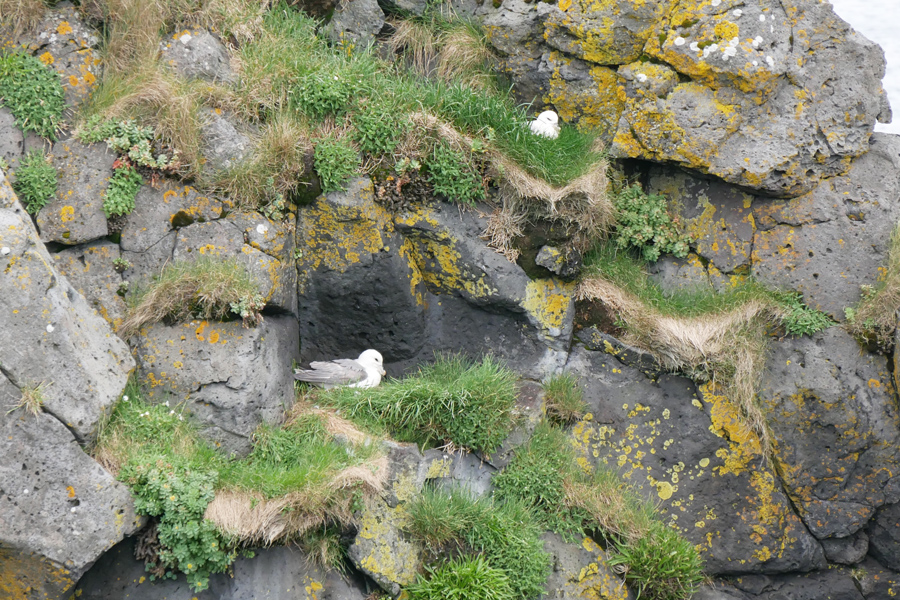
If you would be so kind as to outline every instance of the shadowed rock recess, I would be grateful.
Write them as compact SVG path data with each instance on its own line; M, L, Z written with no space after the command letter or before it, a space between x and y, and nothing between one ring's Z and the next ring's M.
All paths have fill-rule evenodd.
M855 31L822 0L453 0L450 12L426 0L289 1L273 8L254 0L56 3L0 1L0 600L363 600L424 597L420 589L468 561L483 569L467 586L491 581L500 599L888 600L900 594L900 406L896 323L900 305L900 137L872 132L891 119L881 49ZM613 217L628 185L662 197L688 252L645 263L624 283L597 250L616 247L615 260L632 259ZM388 375L377 389L328 393L294 386L293 369L312 361L355 357L370 347L381 351ZM423 368L450 355L509 370L461 391ZM534 174L580 144L604 153L567 180ZM653 577L660 561L697 556L689 590ZM545 109L559 113L559 139L532 138L526 120ZM15 52L50 79L51 93L28 87L41 78L3 71ZM508 407L477 413L485 397L508 382ZM485 422L502 423L493 448L470 441ZM529 106L509 119L499 113L518 101ZM54 133L34 127L41 117L59 125ZM33 178L48 165L57 185ZM121 215L110 211L111 200L125 193ZM468 80L479 64L494 77ZM99 122L112 133L89 142ZM584 291L603 284L605 302ZM137 191L122 192L127 173Z

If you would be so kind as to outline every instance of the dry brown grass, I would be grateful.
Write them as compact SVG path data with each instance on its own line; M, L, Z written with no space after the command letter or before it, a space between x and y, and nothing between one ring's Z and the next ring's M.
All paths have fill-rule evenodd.
M254 545L269 545L293 539L315 528L330 522L349 524L353 518L354 493L338 493L342 490L361 491L366 498L381 492L386 482L389 464L386 457L380 457L365 464L347 468L336 473L328 485L288 494L277 498L269 499L258 493L239 490L220 490L207 508L204 516L214 522L219 530L243 543Z
M389 19L388 23L396 29L389 41L390 48L395 54L403 53L409 63L410 68L419 74L426 77L430 76L435 69L435 64L440 43L438 37L431 28L422 23L411 20Z
M41 0L0 0L0 31L15 36L23 32L32 30L42 19L47 9L45 2Z
M23 385L20 390L21 394L19 402L11 407L7 414L19 409L23 409L26 412L34 416L38 416L42 411L46 396L45 392L51 384L44 382L34 385Z
M627 333L624 340L653 354L665 369L682 371L699 380L709 380L721 386L727 395L740 409L747 423L759 437L763 448L771 449L771 437L764 414L755 400L756 389L765 363L767 339L765 332L766 323L782 316L771 303L752 300L732 309L715 314L692 317L677 317L665 315L643 303L640 299L598 276L581 281L576 292L577 299L599 300L625 320Z
M513 245L516 239L524 235L525 227L528 221L527 211L520 207L517 199L507 197L502 200L502 206L494 210L488 220L488 224L481 238L488 242L488 246L505 256L511 262L518 260L519 252Z
M900 311L900 227L896 227L892 234L888 255L879 280L875 286L864 286L862 299L856 307L848 312L848 331L859 339L873 343L882 351L888 351L894 347L894 335L897 327L898 315Z
M167 319L179 321L191 318L222 320L233 315L230 305L259 293L242 264L234 260L207 258L191 262L183 261L168 264L134 307L130 309L117 331L120 336L126 339L139 332L142 327Z
M210 186L228 196L240 207L245 207L255 210L269 201L272 195L282 195L288 198L302 186L301 177L311 169L313 147L309 127L289 110L278 113L267 123L254 141L253 156L227 171L215 174Z
M585 510L591 516L593 524L597 525L605 534L614 536L627 542L632 543L646 537L653 520L652 511L635 506L633 502L629 504L629 496L623 492L621 482L611 481L604 485L597 485L592 482L582 482L565 479L563 484L567 505ZM613 474L611 480L618 476Z
M314 415L321 418L325 430L332 436L345 438L353 445L363 444L372 439L370 435L362 431L352 422L338 415L335 410L327 408L318 408L311 402L310 398L304 395L300 395L286 417L286 426L290 426L303 416Z

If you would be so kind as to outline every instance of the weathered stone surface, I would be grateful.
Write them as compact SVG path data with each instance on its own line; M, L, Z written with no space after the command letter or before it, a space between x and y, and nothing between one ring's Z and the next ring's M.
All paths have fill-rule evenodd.
M203 111L200 131L202 152L205 160L204 169L208 168L214 171L224 171L238 166L251 153L251 142L248 136L241 132L235 124L235 120L218 109L207 109Z
M510 74L523 100L553 103L564 120L602 131L600 136L613 141L612 152L621 156L673 162L770 195L791 196L810 191L820 180L844 172L851 158L865 153L875 121L890 122L890 109L880 83L885 71L883 53L834 14L829 4L796 1L754 0L742 4L614 1L602 3L564 0L550 5L506 0L496 10L480 9L490 43L505 56L501 67ZM646 54L660 63L638 61Z
M180 186L166 179L159 187L142 186L135 199L135 208L126 218L120 237L121 254L134 265L124 273L125 279L133 283L145 282L158 273L165 263L172 259L175 242L175 230L196 223L204 223L220 218L225 207L221 201L201 194L189 186Z
M373 45L376 36L381 30L385 22L385 15L376 0L339 0L331 20L326 29L328 36L335 42L349 48L363 48Z
M33 150L42 150L47 142L31 131L24 134L15 123L15 118L8 108L0 106L0 159L5 160L10 168L12 180L14 180L14 171L21 157L26 153Z
M777 446L775 457L787 491L810 531L818 538L845 537L862 528L879 505L900 501L900 458L897 447L900 436L900 422L891 390L891 377L886 358L874 355L862 355L854 339L840 328L833 327L812 336L786 340L774 344L758 394Z
M203 29L190 29L177 32L160 43L163 61L170 66L180 75L188 79L201 79L212 82L229 83L233 81L234 77L230 64L228 53L223 43L212 33Z
M193 321L176 325L155 324L142 331L135 348L139 370L139 382L145 386L148 399L153 402L186 403L186 407L201 426L202 433L230 453L245 454L250 448L249 437L261 422L277 423L285 409L293 404L293 380L291 365L298 357L298 335L296 319L285 316L267 316L258 327L243 329L240 321L222 322Z
M432 473L433 483L436 487L444 490L451 494L461 492L477 498L486 497L491 495L493 488L491 480L497 469L474 453L458 452L460 453L443 453L441 458L442 462L440 470Z
M53 255L56 269L66 277L75 289L84 296L90 306L114 328L118 326L125 314L126 306L122 297L118 293L123 282L123 278L113 261L121 257L118 245L105 241L101 241L63 250Z
M753 238L752 274L764 283L801 291L805 302L839 320L844 320L843 309L859 301L861 284L873 284L885 259L892 230L900 215L900 135L873 134L868 154L855 159L847 175L824 181L810 193L785 203L769 203L755 206L754 219L760 229Z
M353 579L346 579L334 571L326 572L316 566L297 547L283 546L256 550L254 558L238 558L229 574L215 574L211 576L209 589L201 592L192 592L182 574L176 578L150 581L143 562L134 558L135 538L128 538L103 555L78 583L76 590L79 600L158 600L162 599L171 600L363 600L365 596L361 583Z
M725 585L718 582L711 584L705 585L693 595L692 600L747 600L749 597L739 590L730 586Z
M192 224L178 230L172 258L177 261L190 261L205 257L231 258L243 265L257 286L259 292L269 306L293 312L296 305L296 280L294 266L289 256L292 252L292 237L284 233L282 227L256 213L230 215L226 218L210 222ZM251 231L257 237L256 248L250 241ZM267 248L271 254L258 248Z
M59 420L44 412L36 416L20 409L9 412L8 406L17 404L20 390L0 372L0 518L0 597L27 600L68 598L72 587L81 575L105 550L136 529L137 524L130 492L99 465L83 452L72 433Z
M828 562L846 565L853 565L863 560L867 554L869 543L868 537L864 531L860 530L850 536L839 538L829 538L821 541Z
M32 32L25 32L16 42L60 74L67 104L71 107L77 107L84 101L95 86L101 71L101 56L99 50L100 37L97 32L85 24L77 8L69 4L47 12L42 20ZM0 42L7 42L0 35Z
M550 246L543 246L539 251L535 259L536 264L545 268L563 278L571 278L577 276L580 271L582 264L582 259L580 253L573 249L567 248L562 249Z
M868 529L869 539L869 551L871 555L888 568L895 570L900 570L900 504L892 504L882 507L878 510Z
M105 321L93 312L83 297L53 268L53 260L39 239L29 216L25 213L5 179L0 175L0 309L0 348L4 349L0 362L3 374L17 387L46 384L44 409L68 427L82 440L88 440L106 409L118 398L134 365L127 346L112 333Z
M770 577L767 585L755 598L761 600L782 600L788 598L792 600L865 600L857 587L849 569L843 568L832 568L827 570L798 575L783 575Z
M545 551L552 556L552 570L545 585L546 598L571 600L589 598L601 598L611 600L631 600L634 596L630 593L622 579L608 566L606 553L592 540L586 537L578 544L565 543L559 535L548 532L542 536Z
M657 283L664 291L689 290L699 290L708 289L712 286L706 269L697 255L691 253L686 258L681 259L668 255L664 255L656 262L649 265L647 270L651 279Z
M900 573L887 569L876 560L868 558L857 567L859 587L867 600L891 600L900 594Z
M53 163L57 170L59 179L56 198L51 200L37 215L37 223L41 233L41 240L45 242L56 242L69 245L79 244L107 236L108 230L107 221L103 208L103 197L113 171L112 167L115 157L103 143L85 146L73 138L55 144L52 151Z
M392 508L378 498L370 503L359 516L360 522L359 533L348 551L348 556L355 566L379 585L384 590L396 597L400 593L401 587L412 583L422 565L424 549L420 543L409 538L402 530L409 526L409 514L403 506Z
M821 547L794 513L773 472L766 467L758 437L740 421L738 408L708 385L700 388L686 378L664 375L654 382L616 359L614 355L575 348L565 369L580 377L591 412L571 429L583 465L604 465L618 470L625 480L650 499L660 503L660 513L700 550L709 574L776 573L825 567L825 560Z

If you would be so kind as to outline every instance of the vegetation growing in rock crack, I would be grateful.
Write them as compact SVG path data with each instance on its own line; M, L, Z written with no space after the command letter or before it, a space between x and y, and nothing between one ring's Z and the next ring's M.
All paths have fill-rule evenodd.
M665 197L655 194L647 194L637 185L631 185L620 192L615 197L614 204L617 212L615 241L620 248L635 248L647 262L657 261L664 252L682 258L688 254L690 238L678 232L677 223L669 214Z
M241 317L245 326L257 325L262 319L260 312L265 307L265 300L260 294L257 286L242 263L234 259L204 257L193 261L178 261L167 264L146 288L133 293L129 310L118 330L119 334L126 338L135 334L144 326L165 320L177 322L192 318L218 320L226 320L235 316Z
M541 596L545 582L550 570L550 557L544 550L540 537L542 529L530 508L517 500L499 501L489 498L475 499L459 489L451 493L426 488L420 496L408 505L411 521L411 533L423 541L434 556L449 553L471 557L480 555L488 567L505 575L511 589L510 600L530 600ZM453 563L449 564L437 560L438 565L435 570L441 578L431 586L421 580L413 589L423 595L451 591L464 575L452 576ZM469 561L463 560L455 563L469 571L469 577L476 576ZM495 572L482 570L481 577L496 577ZM422 595L427 598L437 596Z
M439 356L434 363L421 366L417 373L398 380L394 379L369 389L341 388L317 392L318 402L341 409L346 416L374 428L385 428L400 441L414 441L424 445L440 444L451 442L458 447L487 451L495 449L512 429L514 423L513 410L516 398L516 376L491 356L485 356L480 362L474 363L458 355Z
M900 226L892 232L890 245L884 265L874 286L863 286L861 299L856 306L846 308L845 312L850 332L858 339L868 344L873 344L882 352L889 352L895 345L894 335L897 327L897 314L900 309Z
M22 52L0 51L0 104L9 108L15 118L17 126L24 132L33 131L45 138L55 140L59 128L61 124L64 105L64 93L59 74L51 68L46 66L38 59Z
M122 216L130 214L135 209L135 198L143 182L143 178L133 166L119 163L114 165L114 171L104 194L103 209L107 219L116 216Z
M587 406L584 401L582 392L578 385L576 377L569 373L560 373L550 376L542 385L544 392L544 399L547 417L552 421L562 424L570 423L581 418L587 410Z
M183 571L195 592L206 588L210 574L222 572L236 559L238 549L299 538L306 539L330 523L349 524L354 505L365 496L377 492L383 485L387 466L376 445L353 441L337 443L332 432L337 422L341 433L354 432L349 438L357 441L365 436L337 416L301 403L293 408L284 426L261 425L253 437L252 451L243 459L227 457L199 435L197 426L191 421L189 407L169 403L148 404L138 386L132 381L100 431L91 455L133 490L137 512L154 518L155 528L147 531L159 538L159 555L147 556L147 568L153 577L171 577Z
M153 169L164 169L172 166L172 160L166 154L153 155L152 143L154 138L154 131L152 127L143 127L137 124L133 119L119 120L108 119L104 120L100 115L94 115L79 127L76 134L79 140L86 144L104 141L112 151L126 157L132 164Z
M46 391L49 386L46 382L42 382L35 385L23 385L20 389L21 395L19 401L5 412L8 414L16 410L21 409L34 416L38 416L42 412L44 404L46 400Z
M410 600L511 600L516 597L513 592L509 574L500 569L491 566L483 556L467 556L452 559L435 567L426 566L426 573L414 584L406 587Z
M56 195L58 182L58 174L56 169L52 164L52 159L37 150L32 150L21 159L15 171L16 178L13 187L28 213L35 215Z
M612 550L610 565L623 565L626 579L638 593L639 597L651 600L680 600L691 597L703 581L702 562L696 549L675 530L658 520L653 506L629 490L614 471L597 468L590 474L579 468L569 437L561 430L545 422L537 428L528 443L518 449L511 463L493 479L497 498L522 502L534 509L542 524L569 539L581 539L586 531L599 531Z
M322 190L328 192L344 190L343 182L356 173L360 165L359 153L344 140L337 138L328 138L319 142L315 149L315 160L316 170L320 178Z

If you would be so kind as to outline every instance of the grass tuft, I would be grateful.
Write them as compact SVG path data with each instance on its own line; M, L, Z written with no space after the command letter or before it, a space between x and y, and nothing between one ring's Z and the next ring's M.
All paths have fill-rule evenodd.
M516 399L516 376L489 355L476 364L458 355L439 357L433 364L420 367L418 373L400 380L391 380L371 389L341 388L318 392L317 402L337 407L350 419L364 421L368 426L385 427L398 439L426 444L453 442L456 446L490 452L505 439L513 427L513 409Z
M135 335L144 326L164 320L179 321L191 318L222 320L240 316L244 319L245 325L256 325L262 318L259 312L265 304L256 285L242 264L233 259L204 257L195 261L179 261L167 264L147 289L136 294L132 307L118 329L118 333L125 338Z
M407 587L405 591L409 594L410 600L511 600L515 598L510 581L510 576L504 571L491 566L482 556L453 558L435 568L426 566L427 575L420 575L416 583Z
M8 414L16 410L21 409L34 416L38 416L42 412L46 397L45 393L50 384L42 382L36 385L25 385L20 388L21 394L20 400L7 411Z
M545 406L547 415L552 421L562 424L568 424L581 418L587 410L587 406L583 398L582 391L578 386L577 379L574 375L567 373L553 374L543 384Z
M883 352L889 352L895 345L894 335L897 327L897 315L900 310L900 226L893 231L885 264L881 270L882 274L875 286L863 286L863 296L856 306L845 309L849 331L861 341L872 344Z
M540 536L542 529L531 510L525 504L515 501L498 502L491 499L474 499L463 492L457 491L452 494L427 488L418 498L408 505L411 521L411 533L423 541L432 552L454 551L467 556L480 555L488 566L505 574L509 581L512 594L508 598L526 600L541 596L550 568L550 556L544 551ZM456 564L468 564L464 561Z
M43 17L47 9L47 3L42 0L0 0L0 30L5 30L10 33L12 37L17 37L17 34L33 29Z

